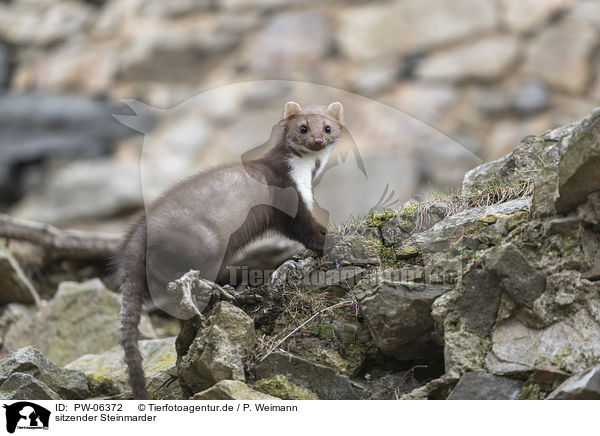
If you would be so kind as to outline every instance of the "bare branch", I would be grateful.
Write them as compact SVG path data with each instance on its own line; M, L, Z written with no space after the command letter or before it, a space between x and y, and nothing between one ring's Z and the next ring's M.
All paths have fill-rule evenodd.
M39 246L45 250L47 255L54 258L105 259L112 255L118 248L120 238L114 235L73 230L62 230L48 224L16 218L0 213L0 238L26 241Z

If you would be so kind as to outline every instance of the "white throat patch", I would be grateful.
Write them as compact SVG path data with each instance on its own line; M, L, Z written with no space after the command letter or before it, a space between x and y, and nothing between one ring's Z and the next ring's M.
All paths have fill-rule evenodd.
M321 174L325 167L334 144L332 144L319 152L309 153L302 156L293 155L287 160L290 167L290 175L296 186L299 193L309 210L312 210L314 204L313 191L313 174L317 161L321 163L315 174L315 178Z

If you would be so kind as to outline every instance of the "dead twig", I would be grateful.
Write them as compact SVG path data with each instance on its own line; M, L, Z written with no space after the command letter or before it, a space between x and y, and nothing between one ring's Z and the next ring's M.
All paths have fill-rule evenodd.
M323 308L317 312L293 330L287 335L273 346L269 350L260 360L261 362L284 342L290 337L307 324L316 317L322 313L328 310L332 310L336 308L346 306L354 303L351 301L345 300L328 307Z

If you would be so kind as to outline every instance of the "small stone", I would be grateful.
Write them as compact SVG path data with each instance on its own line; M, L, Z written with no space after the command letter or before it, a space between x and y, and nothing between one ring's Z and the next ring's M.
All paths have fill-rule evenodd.
M409 224L413 224L412 225L414 229L414 224L408 222L402 218L398 217L394 217L386 224L381 228L382 239L386 245L392 245L397 244L401 242L409 236L410 232ZM405 230L409 230L408 232Z
M347 376L340 374L332 368L318 364L291 354L279 351L277 351L268 355L256 368L256 376L260 379L268 379L277 375L282 375L291 382L316 393L320 399L333 399L337 400L348 399L360 399L363 392L354 385Z
M29 374L17 373L12 373L0 386L0 399L7 400L62 400L62 398L45 384Z
M573 210L579 205L586 202L591 193L600 191L600 177L598 177L598 169L600 165L600 110L594 110L592 114L582 120L569 138L567 147L560 159L557 177L558 189L558 198L554 198L554 207L558 213L565 214Z
M483 373L465 373L460 379L453 391L449 395L448 400L515 400L519 394L522 388L523 382L504 377Z
M222 380L207 390L197 393L190 399L195 400L278 400L281 399L253 389L249 387L244 383L238 380Z
M383 247L382 242L372 237L366 237L356 234L352 234L345 237L341 240L327 252L323 258L327 262L340 266L355 265L359 266L370 265L377 265L381 263L380 253Z
M564 217L550 220L548 223L545 233L546 236L551 236L557 234L567 234L579 230L579 219L576 217Z
M551 393L550 393L546 399L552 400L600 400L600 366L594 366L565 380L562 384Z
M499 284L498 277L493 272L482 269L473 269L466 274L463 279L464 290L459 302L459 307L460 315L465 321L469 329L481 337L486 337L495 323L500 302L500 294L502 290Z
M544 329L534 329L527 327L513 317L496 324L492 332L492 350L486 358L486 366L489 371L498 374L506 374L530 371L536 367L553 366L569 372L577 372L589 367L590 362L597 360L600 356L600 326L585 308L563 320L555 323Z

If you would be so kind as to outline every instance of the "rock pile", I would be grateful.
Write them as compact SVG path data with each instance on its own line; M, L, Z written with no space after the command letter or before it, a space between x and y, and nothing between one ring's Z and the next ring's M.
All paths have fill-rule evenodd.
M580 121L524 140L511 154L472 170L465 176L461 196L436 196L425 202L408 202L400 210L377 213L337 229L338 243L321 259L307 251L285 262L264 284L221 295L192 337L169 338L140 341L149 383L156 398L234 399L356 399L365 398L432 399L553 399L600 398L597 367L600 363L600 172L600 109ZM17 292L0 317L3 352L13 352L0 363L0 394L12 398L74 398L127 395L121 351L115 346L117 298L96 281L80 284L64 283L51 301L36 310L27 308ZM35 346L65 370L47 361L37 350L23 345L34 340Z

